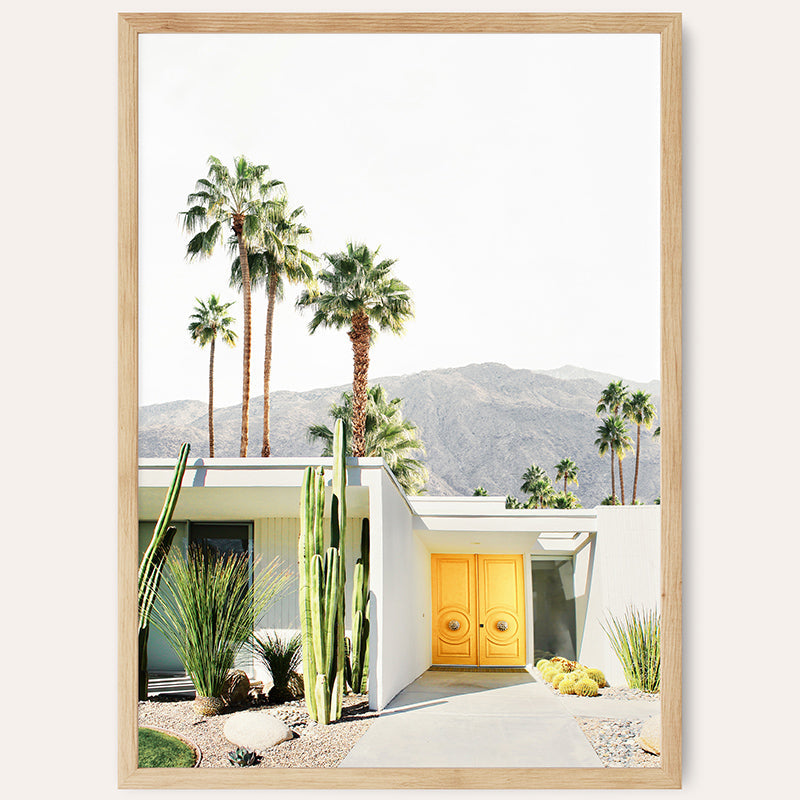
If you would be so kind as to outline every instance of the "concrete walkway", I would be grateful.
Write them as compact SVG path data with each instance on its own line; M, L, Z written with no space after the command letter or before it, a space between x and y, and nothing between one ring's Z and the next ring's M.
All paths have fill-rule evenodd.
M569 710L547 686L537 682L528 674L495 674L428 671L408 686L384 710L339 766L346 768L387 767L455 768L462 767L599 767L603 766Z

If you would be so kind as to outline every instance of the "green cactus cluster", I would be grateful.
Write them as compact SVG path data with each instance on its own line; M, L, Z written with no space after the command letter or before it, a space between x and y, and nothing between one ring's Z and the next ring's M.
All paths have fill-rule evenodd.
M300 581L299 596L302 642L305 700L310 718L323 725L341 717L345 677L344 592L345 583L346 481L343 424L338 419L334 431L333 491L329 535L325 537L324 524L325 483L322 469L309 467L305 469L301 500L301 526L298 548Z
M601 670L587 667L575 661L556 656L551 659L541 659L537 661L536 666L545 682L549 683L561 694L574 694L589 697L598 695L599 689L608 686L604 676Z
M138 574L138 692L139 700L147 700L148 692L148 669L147 648L149 636L149 627L151 611L158 591L164 566L177 530L170 522L179 497L181 485L190 450L190 443L182 443L178 458L164 502L150 542L141 559Z
M352 606L352 645L350 649L349 680L353 692L360 693L364 692L368 672L369 600L369 560L370 538L369 520L365 518L362 522L361 541L361 555L354 566Z

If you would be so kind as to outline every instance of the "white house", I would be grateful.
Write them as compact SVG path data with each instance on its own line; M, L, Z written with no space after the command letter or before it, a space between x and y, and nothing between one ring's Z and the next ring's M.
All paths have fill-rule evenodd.
M611 684L624 685L622 670L601 626L609 611L620 616L628 605L660 607L660 508L656 506L601 507L575 510L507 510L501 497L407 497L380 458L348 459L346 562L348 578L358 555L362 518L370 519L370 707L380 709L433 664L471 665L492 668L531 666L543 655L563 655L603 670ZM172 523L179 528L173 547L186 547L188 541L210 539L252 553L263 566L276 557L289 569L296 571L300 496L304 468L324 465L329 486L333 459L242 459L198 459L187 466ZM174 470L173 459L145 459L139 466L139 537L142 550L150 538ZM259 628L291 631L300 628L296 585L259 619ZM152 671L182 671L181 665L156 631L152 631L148 660ZM241 664L254 677L266 678L252 662ZM347 587L348 626L351 589Z

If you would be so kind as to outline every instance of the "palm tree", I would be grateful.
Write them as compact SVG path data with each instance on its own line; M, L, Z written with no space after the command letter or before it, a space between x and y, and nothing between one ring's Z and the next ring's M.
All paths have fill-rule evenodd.
M478 486L473 492L473 496L479 496L483 497L488 496L488 492L484 487Z
M614 418L618 418L621 410L628 396L628 387L623 385L622 380L610 382L606 388L601 392L601 396L596 409L596 414L608 413ZM621 501L624 505L624 485L622 471L622 461L623 453L615 448L618 462L620 478Z
M185 229L191 233L198 231L190 240L187 247L187 254L190 259L210 256L218 243L225 238L229 229L234 235L241 262L244 315L243 346L242 419L241 426L240 457L246 457L248 444L251 342L251 284L247 248L247 242L258 237L261 206L275 187L282 184L278 181L267 181L265 177L269 166L250 164L243 155L235 159L233 175L214 155L208 158L208 176L197 181L195 191L187 197L189 209L182 214Z
M617 417L623 405L628 393L628 387L622 385L622 379L610 382L606 388L602 391L600 399L596 408L596 415L607 413Z
M657 438L661 436L661 426L659 425L653 432L653 438Z
M630 422L637 426L635 471L633 488L632 505L636 502L640 455L640 436L642 424L649 429L654 421L657 413L655 406L650 399L651 395L641 391L636 391L627 398L623 406L623 412Z
M544 478L534 481L530 489L531 496L525 507L542 508L549 508L556 494L549 477L545 476Z
M582 507L576 496L572 492L564 491L555 495L551 502L551 507L558 509L576 509Z
M556 477L557 481L564 479L564 495L567 495L567 487L569 482L579 487L577 476L579 469L573 460L569 458L563 458L555 467L557 472Z
M417 429L413 422L402 418L401 398L388 399L385 389L378 384L368 389L365 429L365 456L382 457L406 494L420 494L429 476L427 467L414 456L418 450L424 453L424 445L417 437ZM353 404L352 393L344 392L341 398L341 403L332 405L329 412L333 420L341 419L344 424L345 449L352 436L352 424ZM323 456L332 456L333 433L326 425L313 425L308 430L309 438L324 443Z
M226 315L228 310L235 302L220 303L219 298L212 294L206 303L196 297L196 305L190 318L191 322L188 327L192 340L197 341L201 348L210 343L208 420L209 442L209 457L214 458L213 400L214 378L215 346L216 338L219 336L223 342L233 347L236 341L236 333L232 330L232 326L235 322L234 318Z
M535 464L533 464L529 467L528 467L523 475L523 482L520 489L527 494L532 494L533 488L537 481L549 480L547 474L542 468Z
M596 430L597 438L594 443L598 448L600 457L604 456L606 452L610 452L611 458L611 498L616 503L615 470L615 451L614 417L607 417Z
M395 261L388 259L375 263L380 247L373 251L365 245L348 242L345 251L332 254L323 254L330 268L318 272L317 280L324 287L320 290L304 290L297 302L298 307L313 307L314 314L308 328L312 334L320 327L342 328L348 326L353 352L353 411L352 456L357 457L365 456L365 434L369 349L375 330L389 330L397 334L402 333L405 322L413 316L412 305L406 285L391 275L391 268Z
M318 261L316 256L300 247L301 240L310 238L311 230L299 220L305 213L302 206L289 212L288 199L284 196L264 203L261 212L261 241L256 249L247 248L251 285L255 288L264 286L268 297L265 335L262 457L270 457L270 380L275 302L283 296L283 278L292 283L303 282L310 286L313 282L312 262ZM232 287L243 290L243 280L240 256L232 264L230 283Z

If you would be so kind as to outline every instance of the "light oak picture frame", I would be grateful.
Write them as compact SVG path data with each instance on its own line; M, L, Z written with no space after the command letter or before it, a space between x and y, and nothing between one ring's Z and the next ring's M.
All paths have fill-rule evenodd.
M118 16L119 54L118 152L119 156L119 299L118 614L118 784L120 788L275 789L387 789L679 788L681 784L681 630L682 623L681 412L682 376L681 305L681 14L148 14L125 13ZM360 769L178 770L137 768L137 602L136 598L137 536L138 383L137 378L138 312L137 287L138 251L138 35L160 33L390 33L659 34L661 46L661 413L663 425L661 467L662 769Z

